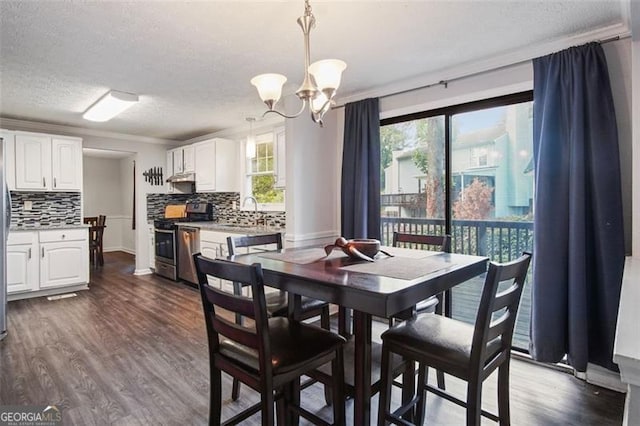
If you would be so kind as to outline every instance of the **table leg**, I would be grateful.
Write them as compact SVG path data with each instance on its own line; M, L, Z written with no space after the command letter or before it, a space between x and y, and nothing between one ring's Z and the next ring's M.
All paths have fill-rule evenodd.
M371 357L372 341L372 316L366 313L354 310L355 361L354 362L355 369L354 374L355 395L354 400L354 425L370 425L371 398L371 365L372 361Z

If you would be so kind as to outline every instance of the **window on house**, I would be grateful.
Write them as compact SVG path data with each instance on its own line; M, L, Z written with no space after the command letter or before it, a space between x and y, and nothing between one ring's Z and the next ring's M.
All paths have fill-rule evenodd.
M249 196L255 197L259 210L284 210L285 193L284 186L284 175L283 171L284 163L284 145L278 143L280 137L284 138L284 130L277 129L274 131L257 135L254 139L254 143L252 147L249 141L245 141L245 155L246 159L243 190L243 199ZM243 208L254 209L253 205L246 204Z
M381 166L382 180L381 237L384 244L389 245L394 231L422 234L450 234L452 238L452 252L488 256L492 261L503 262L517 258L524 250L531 251L533 240L533 212L531 208L533 199L532 122L532 91L383 120L381 120ZM481 277L455 287L452 292L452 316L457 319L474 323L483 281ZM520 309L513 344L518 349L527 350L530 313L530 291L527 284Z

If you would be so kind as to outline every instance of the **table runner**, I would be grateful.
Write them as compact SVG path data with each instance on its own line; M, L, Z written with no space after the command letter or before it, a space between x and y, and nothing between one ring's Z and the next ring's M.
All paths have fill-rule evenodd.
M341 267L341 269L353 272L376 275L406 280L412 280L451 266L451 263L447 261L442 257L435 258L425 257L420 259L396 256L394 257L376 258L376 262L368 262L364 261L356 264Z
M281 252L269 252L258 255L259 257L283 261L284 262L299 264L308 264L320 261L324 261L347 256L341 251L335 250L327 257L323 248L314 247L314 248L301 249Z

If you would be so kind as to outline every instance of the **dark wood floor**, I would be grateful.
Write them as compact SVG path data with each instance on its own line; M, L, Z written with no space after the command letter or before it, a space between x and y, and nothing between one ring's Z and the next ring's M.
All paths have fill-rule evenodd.
M0 345L0 405L23 405L30 404L57 405L62 411L65 425L86 425L99 424L132 425L165 424L169 425L206 424L208 411L208 353L199 295L194 289L154 276L133 277L133 258L123 253L106 253L104 269L92 271L90 290L77 293L77 297L53 301L42 298L10 302L8 308L9 335ZM512 421L513 425L619 425L622 420L624 395L587 384L570 375L514 359L511 374L511 394ZM427 425L457 425L465 423L462 408L429 396ZM236 404L229 399L230 381L225 377L224 415L229 416L257 400L257 395L243 388L241 399ZM316 384L303 392L303 403L330 419L330 409L324 406L322 389ZM490 378L485 385L483 406L495 410L495 378ZM464 396L464 386L448 376L447 385ZM246 424L260 424L258 414ZM377 397L373 402L377 411Z

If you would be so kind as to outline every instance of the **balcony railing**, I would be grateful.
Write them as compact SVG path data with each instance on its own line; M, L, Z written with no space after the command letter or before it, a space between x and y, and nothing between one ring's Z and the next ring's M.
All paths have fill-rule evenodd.
M527 221L485 220L453 220L451 233L452 241L452 251L456 253L487 256L493 261L504 262L512 260L520 256L523 251L532 251L533 241L533 222ZM444 219L406 218L381 217L381 242L385 245L391 245L393 233L394 231L418 234L433 234L437 235L445 233L445 224Z
M453 220L451 233L452 239L452 252L466 254L488 256L492 261L503 262L515 259L521 255L523 251L532 252L533 240L533 223L529 221L483 220ZM418 234L445 234L445 222L441 219L405 218L381 217L381 242L385 245L391 245L394 231ZM474 324L477 309L480 299L484 277L478 277L453 288L453 295L452 314L454 318ZM532 271L530 267L520 306L514 334L513 346L522 349L528 349L531 302L530 285Z

